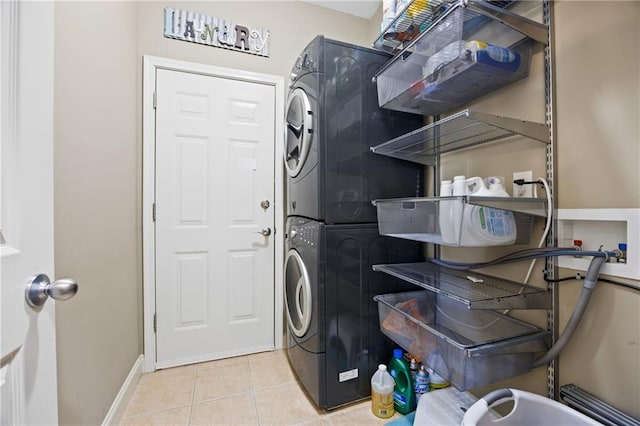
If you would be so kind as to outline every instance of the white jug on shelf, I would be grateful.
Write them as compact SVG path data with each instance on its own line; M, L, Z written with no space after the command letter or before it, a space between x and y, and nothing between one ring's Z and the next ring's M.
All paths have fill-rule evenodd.
M501 197L509 197L509 195L505 189L504 184L504 177L493 176L486 178L486 184L484 179L480 177L473 177L466 180L467 190L466 189L467 195Z
M439 203L439 224L441 237L444 244L453 244L457 243L454 228L452 221L452 211L454 204L458 201L448 200L441 200ZM440 197L447 197L453 195L453 184L451 180L442 180L439 193Z
M453 200L451 206L450 219L451 227L453 230L453 243L458 246L459 242L463 217L464 203L460 200ZM452 187L452 196L460 196L467 195L466 177L463 175L454 176Z
M514 244L517 236L516 222L512 212L483 206L467 204L464 209L462 230L460 240L461 246L489 246ZM504 178L494 176L488 178L489 187L485 186L485 181L479 177L473 177L466 180L467 195L494 197L510 197L504 188Z

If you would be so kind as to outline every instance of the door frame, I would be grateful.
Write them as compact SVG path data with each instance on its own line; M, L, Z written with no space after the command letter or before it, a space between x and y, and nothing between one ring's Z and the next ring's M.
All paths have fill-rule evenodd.
M284 77L182 61L159 57L144 55L143 59L142 138L142 211L143 325L143 334L144 372L151 372L156 370L156 337L153 328L156 295L155 282L155 226L153 218L153 205L155 201L155 130L156 126L154 102L154 96L156 85L156 70L160 69L204 75L270 85L275 88L275 102L274 191L274 311L274 344L276 349L282 349L284 332L283 289L284 236L285 224L284 211L283 166L282 161L284 137L284 110L285 84Z

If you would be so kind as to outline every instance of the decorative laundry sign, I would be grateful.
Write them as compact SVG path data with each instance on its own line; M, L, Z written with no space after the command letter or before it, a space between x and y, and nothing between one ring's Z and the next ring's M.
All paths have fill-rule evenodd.
M270 53L269 31L264 29L252 28L236 24L231 21L187 11L166 7L165 14L164 36L170 38L217 47L234 50L261 56L269 57Z

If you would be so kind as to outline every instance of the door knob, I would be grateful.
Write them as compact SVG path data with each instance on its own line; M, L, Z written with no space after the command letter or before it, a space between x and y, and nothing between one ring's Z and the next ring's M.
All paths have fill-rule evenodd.
M260 234L266 237L270 236L272 231L271 230L269 227L265 227L260 231L254 233Z
M57 280L51 283L49 277L45 274L36 274L26 286L25 297L28 304L32 307L37 307L43 305L49 296L56 300L63 301L72 298L78 292L78 284L75 280L67 278Z
M267 210L270 206L270 202L268 200L265 200L261 201L260 205L262 209Z

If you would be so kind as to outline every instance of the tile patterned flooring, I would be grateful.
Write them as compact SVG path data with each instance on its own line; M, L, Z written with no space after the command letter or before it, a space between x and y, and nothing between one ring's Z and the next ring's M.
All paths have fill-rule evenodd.
M382 425L401 416L396 413L392 419L379 419L371 413L369 400L361 401L339 409L328 411L318 409L302 390L289 366L285 351L273 351L157 371L143 376L126 410L121 425L261 425L307 425L311 426L352 425Z

